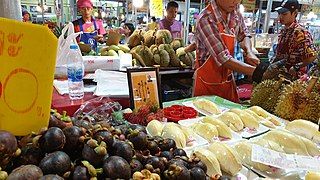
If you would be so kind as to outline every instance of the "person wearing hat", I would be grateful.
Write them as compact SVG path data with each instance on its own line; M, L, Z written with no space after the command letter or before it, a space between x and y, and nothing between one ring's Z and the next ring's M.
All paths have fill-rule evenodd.
M316 58L316 49L313 43L313 39L309 31L298 23L296 19L298 12L300 6L297 0L284 0L279 7L275 8L279 15L279 21L284 27L279 34L278 43L276 50L275 55L271 60L271 64L270 69L280 69L281 73L285 74L287 78L294 80L294 79L298 79L301 74L305 73L307 65L313 62ZM269 79L273 78L277 78L278 74L272 73L274 71L270 70L270 77L267 75Z
M238 10L241 0L212 0L200 14L196 26L195 39L196 37L196 69L194 75L194 83L193 96L211 95L215 95L234 102L239 102L233 71L239 72L251 76L254 81L260 82L269 64L260 61L253 52L250 37L250 33L246 27L244 22L244 18ZM245 52L245 62L238 61L233 57L236 39L240 43Z
M83 32L77 40L78 42L82 42L91 46L91 49L96 50L97 46L97 42L103 42L103 37L106 33L106 32L102 24L97 22L92 16L93 9L93 5L91 1L89 0L78 0L77 3L77 7L80 12L82 17L72 22L73 23L75 32L79 32L81 31Z

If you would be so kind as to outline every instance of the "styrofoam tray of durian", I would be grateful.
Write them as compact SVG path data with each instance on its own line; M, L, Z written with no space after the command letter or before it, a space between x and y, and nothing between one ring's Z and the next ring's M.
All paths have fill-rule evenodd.
M222 112L229 110L230 109L222 106L221 106L211 107L212 109L214 110L207 110L199 108L194 105L194 101L188 101L181 103L186 106L194 108L196 110L203 115L209 116L213 115L217 115L221 113ZM208 106L205 107L210 107L210 105ZM214 106L213 103L212 105Z
M216 140L226 142L241 140L242 138L239 134L231 130L230 133L231 131L231 137L227 138L228 137L222 137L220 134L219 136L212 139L212 140ZM178 121L179 124L183 126L190 127L197 123L201 123L202 121L205 117L197 117L199 118L195 118L183 120ZM219 135L219 129L217 129L218 133ZM226 130L222 130L220 131L224 131ZM210 132L205 132L208 133ZM209 138L208 140L210 141Z
M186 151L192 150L193 148L205 145L209 142L197 134L192 132L188 129L176 123L170 122L160 122L156 120L151 120L153 121L149 122L146 128L147 134L151 136L161 136L165 138L169 138L173 139L176 143L177 147L182 148Z

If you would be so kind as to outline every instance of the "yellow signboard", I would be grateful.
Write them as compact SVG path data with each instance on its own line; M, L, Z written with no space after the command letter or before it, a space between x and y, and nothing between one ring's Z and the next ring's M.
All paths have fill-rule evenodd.
M163 0L150 0L149 9L150 7L150 16L153 16L157 18L162 18L163 16Z
M43 26L20 22L3 18L0 18L0 106L0 129L9 131L15 135L26 135L32 131L37 132L40 128L48 126L53 86L54 73L57 45L57 39L49 29Z
M247 12L254 11L255 10L256 0L242 0L242 4L244 5L246 13Z

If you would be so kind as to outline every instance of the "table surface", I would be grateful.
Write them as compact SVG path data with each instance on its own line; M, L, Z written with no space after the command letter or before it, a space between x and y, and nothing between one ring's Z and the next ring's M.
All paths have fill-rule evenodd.
M59 113L63 113L61 112L66 111L68 115L73 115L79 108L83 103L87 101L97 97L98 96L93 95L93 93L85 93L84 97L82 100L72 101L70 99L68 95L69 94L61 95L57 92L55 88L54 87L52 98L51 107L52 109L56 109ZM119 102L123 109L130 107L130 102L129 97L110 97L113 101L118 102Z

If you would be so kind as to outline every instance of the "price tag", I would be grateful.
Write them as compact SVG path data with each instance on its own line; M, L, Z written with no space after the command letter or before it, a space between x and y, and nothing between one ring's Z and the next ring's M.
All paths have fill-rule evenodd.
M320 171L320 159L315 157L308 156L304 156L292 154L288 154L282 153L257 145L253 144L252 149L251 160L255 162L258 162L263 164L268 165L282 169L298 169L309 170Z
M40 25L36 25L3 18L0 18L0 106L0 129L9 131L15 135L25 135L33 131L37 132L41 128L47 126L49 118L53 85L55 63L57 47L57 39L48 28Z

